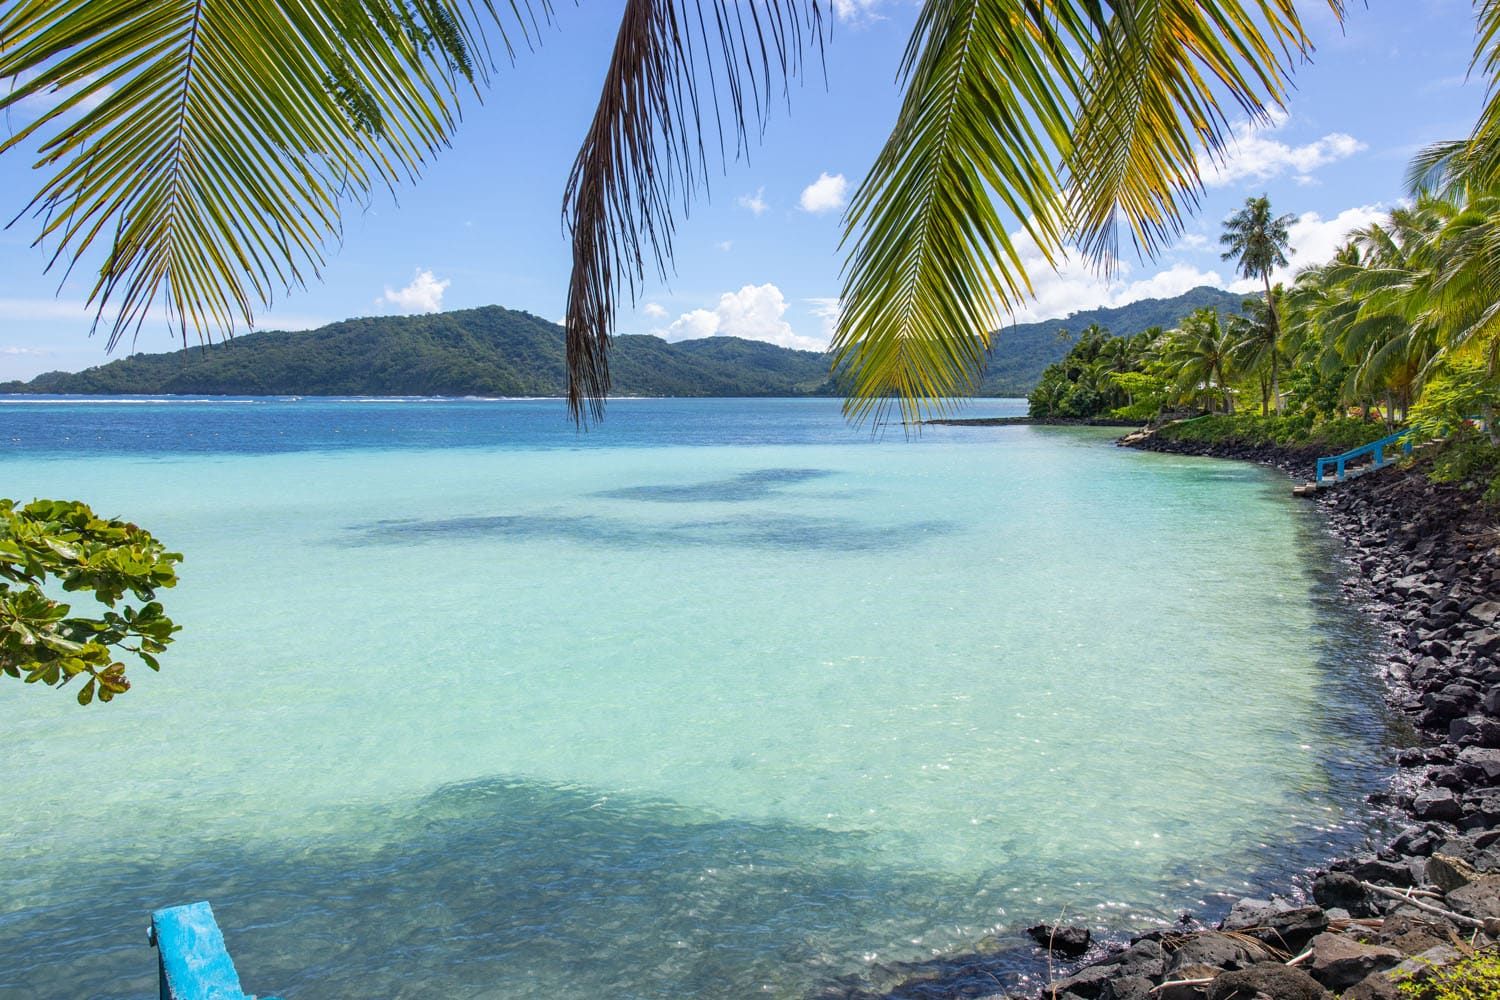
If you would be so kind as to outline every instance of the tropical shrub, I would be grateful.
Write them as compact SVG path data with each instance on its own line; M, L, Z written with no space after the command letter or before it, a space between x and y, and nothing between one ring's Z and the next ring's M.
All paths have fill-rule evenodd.
M1419 400L1413 405L1410 415L1412 424L1423 437L1430 438L1445 436L1467 426L1470 420L1486 411L1500 407L1500 378L1491 373L1483 360L1470 358L1451 362L1427 383Z
M131 654L153 670L160 669L156 656L165 650L178 628L154 599L157 588L174 587L180 554L170 552L147 531L131 523L98 517L87 505L76 501L41 500L19 507L12 500L0 499L0 675L59 688L80 677L78 703L107 702L131 687L121 653ZM101 606L94 616L74 616L72 607L48 591L89 592ZM145 603L114 608L128 594Z
M1491 949L1475 953L1449 965L1429 969L1424 976L1409 978L1398 985L1399 993L1408 1000L1491 1000L1500 995L1500 954Z

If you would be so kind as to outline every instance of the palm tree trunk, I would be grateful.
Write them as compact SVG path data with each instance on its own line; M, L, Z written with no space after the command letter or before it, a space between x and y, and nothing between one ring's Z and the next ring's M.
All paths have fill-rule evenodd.
M1278 416L1283 412L1279 390L1279 320L1272 288L1269 281L1269 270L1263 274L1268 312L1268 318L1271 329L1271 389L1275 404L1275 411Z

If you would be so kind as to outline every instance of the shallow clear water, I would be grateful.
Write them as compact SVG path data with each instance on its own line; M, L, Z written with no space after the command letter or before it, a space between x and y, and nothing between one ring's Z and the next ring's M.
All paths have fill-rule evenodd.
M1105 928L1171 916L1311 862L1359 833L1360 798L1379 767L1382 722L1367 674L1373 641L1330 584L1329 545L1281 479L1254 467L1117 450L1107 429L930 427L917 441L848 429L830 400L617 400L601 430L575 435L556 401L364 401L0 402L0 495L76 497L147 526L187 557L167 608L185 627L157 676L138 668L134 690L114 704L80 709L67 694L3 683L0 998L149 997L155 964L143 938L149 908L210 898L249 991L297 998L803 995L883 961L919 959L1062 912ZM994 400L973 412L1017 412Z

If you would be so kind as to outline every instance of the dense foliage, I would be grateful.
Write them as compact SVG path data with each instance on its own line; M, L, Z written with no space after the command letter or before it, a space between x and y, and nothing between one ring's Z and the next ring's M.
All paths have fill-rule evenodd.
M1253 198L1227 222L1224 241L1241 259L1241 272L1263 279L1266 294L1245 300L1241 314L1225 317L1210 307L1194 311L1175 329L1116 339L1097 326L1086 329L1061 363L1049 367L1029 399L1033 416L1161 418L1181 409L1211 415L1162 429L1164 436L1207 443L1323 446L1332 451L1357 446L1409 422L1420 440L1449 442L1430 472L1434 477L1484 485L1489 499L1500 503L1500 181L1500 157L1476 140L1436 146L1419 157L1412 169L1412 201L1381 221L1354 231L1331 261L1302 268L1289 288L1270 286L1268 274L1283 258L1285 219L1272 216L1267 199Z
M176 585L175 567L182 557L169 551L147 531L125 521L101 519L80 502L41 500L19 507L11 500L0 499L0 675L61 688L76 678L85 678L76 696L80 704L111 700L131 687L120 653L131 653L152 669L159 669L156 655L164 651L178 628L154 599L156 590ZM104 606L94 617L73 616L72 607L49 594L48 587L70 593L89 592ZM127 593L146 604L115 608Z
M47 373L27 383L0 384L0 391L99 394L134 394L556 396L564 393L566 378L563 331L559 326L523 312L492 307L422 316L354 319L306 333L258 333L213 346L153 355L140 354L79 373ZM711 337L672 344L651 336L619 337L612 365L615 392L627 396L794 396L835 394L826 355L731 337ZM1062 321L1021 324L1000 332L982 392L988 395L1022 395L1033 386L1045 366L1061 357L1067 347L1055 335L1067 322L1103 322L1124 330L1174 323L1194 307L1233 304L1239 299L1217 289L1199 288L1172 299L1148 299L1119 308L1092 310Z
M1410 421L1424 438L1442 437L1474 424L1484 427L1492 443L1500 444L1495 418L1500 412L1500 183L1472 169L1459 146L1442 161L1425 161L1417 177L1413 204L1394 210L1388 220L1355 231L1333 260L1301 269L1290 288L1267 286L1266 295L1245 299L1240 315L1224 316L1212 307L1196 310L1174 329L1118 339L1095 327L1086 329L1062 362L1047 369L1029 401L1033 415L1079 417L1106 415L1149 419L1186 407L1203 413L1284 412L1307 423L1355 417L1392 428ZM1261 263L1245 266L1263 279L1280 241L1264 198L1255 198L1226 224L1226 243L1265 256ZM1241 230L1258 225L1272 229L1262 250Z

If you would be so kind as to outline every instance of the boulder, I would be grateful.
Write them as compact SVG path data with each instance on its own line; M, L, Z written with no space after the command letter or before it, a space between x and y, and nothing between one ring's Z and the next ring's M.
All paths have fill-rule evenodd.
M1472 782L1490 785L1500 782L1500 749L1477 747L1466 747L1458 754L1458 765L1465 779Z
M1053 954L1069 957L1080 956L1087 951L1091 942L1091 933L1087 927L1079 925L1054 925L1040 924L1027 929L1026 933L1039 945L1050 950Z
M1489 627L1500 623L1500 602L1486 601L1470 608L1467 612L1467 617L1481 626Z
M1438 852L1434 853L1426 862L1426 876L1428 881L1445 893L1458 889L1475 880L1480 875L1472 866L1462 859Z
M1500 748L1500 721L1476 714L1455 719L1449 724L1448 731L1450 740L1463 746L1477 746L1491 748Z
M1220 930L1233 930L1258 925L1275 914L1292 909L1292 905L1282 900L1265 900L1250 898L1241 898L1233 904L1228 915L1221 921Z
M1422 819L1449 821L1456 820L1463 814L1461 804L1457 796L1451 789L1439 787L1426 789L1417 795L1413 803L1413 812Z
M1247 969L1226 973L1218 977L1210 987L1207 1000L1258 1000L1262 997L1269 997L1275 1000L1324 1000L1329 994L1319 983L1300 969L1273 962L1258 964Z
M1161 944L1154 940L1139 940L1123 951L1103 961L1106 966L1116 967L1116 975L1131 975L1155 978L1163 974L1166 967L1166 954Z
M1408 865L1387 861L1376 858L1363 858L1356 861L1350 871L1355 879L1380 884L1387 884L1402 888L1413 886L1416 882Z
M1410 957L1400 963L1390 976L1397 981L1411 980L1419 982L1425 979L1434 968L1456 962L1462 957L1457 949L1447 944L1439 944Z
M1187 978L1181 970L1190 966L1214 966L1222 970L1232 970L1247 967L1272 957L1267 949L1241 937L1211 932L1191 936L1172 952L1167 968L1175 978Z
M1477 919L1500 918L1500 875L1483 875L1463 886L1447 893L1445 898L1448 905L1454 911Z
M1273 947L1294 953L1300 951L1307 942L1327 928L1328 920L1322 907L1308 905L1266 915L1259 924L1236 929Z
M1470 829L1488 829L1500 823L1500 789L1484 788L1464 796L1462 802L1464 814L1461 826Z
M1065 979L1055 982L1048 990L1055 988L1059 993L1071 992L1088 1000L1094 1000L1102 995L1106 985L1112 979L1127 977L1157 978L1165 971L1166 959L1161 944L1153 940L1140 940L1123 951L1100 962L1084 967Z
M1138 976L1124 976L1109 980L1100 994L1099 1000L1150 1000L1154 983L1152 979Z
M1386 973L1375 973L1341 993L1341 1000L1406 1000L1396 982Z
M1363 944L1341 934L1325 932L1316 936L1311 943L1312 955L1307 964L1307 973L1324 986L1332 990L1341 990L1362 981L1372 973L1394 967L1403 959L1401 953L1391 948Z
M1439 918L1402 913L1387 916L1377 938L1380 944L1394 949L1405 955L1416 954L1438 945L1447 943L1447 933L1448 925Z
M1317 903L1324 908L1341 908L1354 916L1367 917L1376 915L1368 894L1353 875L1336 872L1331 872L1316 879L1313 885L1313 894Z
M1211 984L1201 980L1214 980L1224 970L1215 966L1198 964L1185 966L1173 972L1155 989L1154 996L1161 1000L1200 1000L1207 992Z

